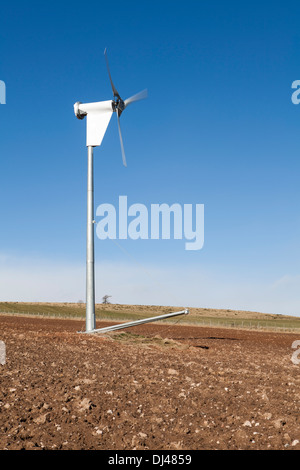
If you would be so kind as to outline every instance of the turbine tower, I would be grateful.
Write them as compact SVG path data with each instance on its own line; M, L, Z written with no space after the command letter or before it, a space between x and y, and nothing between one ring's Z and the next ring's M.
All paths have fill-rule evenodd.
M95 306L95 287L94 244L94 182L93 159L93 149L101 144L113 113L116 112L121 147L122 157L124 166L127 166L120 124L120 117L124 110L133 102L138 101L147 97L147 89L123 101L114 85L112 80L107 57L106 48L104 52L109 77L113 94L113 100L104 101L84 104L80 102L74 103L74 111L77 118L81 120L86 117L87 124L86 131L86 145L88 149L87 189L87 227L86 250L86 332L91 332L96 329Z

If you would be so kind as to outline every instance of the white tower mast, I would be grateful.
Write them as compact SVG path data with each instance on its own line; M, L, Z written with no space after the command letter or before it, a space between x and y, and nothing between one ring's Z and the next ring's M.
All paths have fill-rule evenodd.
M80 102L75 103L74 110L76 117L81 120L87 117L86 144L88 151L87 192L87 226L86 269L86 332L94 331L96 327L95 312L95 277L94 254L94 188L93 165L93 149L101 144L113 113L116 112L117 116L119 134L122 154L123 163L126 167L126 160L120 124L120 117L123 111L133 102L138 101L147 97L147 91L145 90L123 101L117 91L112 81L105 49L105 55L108 72L114 99L112 100L83 104Z

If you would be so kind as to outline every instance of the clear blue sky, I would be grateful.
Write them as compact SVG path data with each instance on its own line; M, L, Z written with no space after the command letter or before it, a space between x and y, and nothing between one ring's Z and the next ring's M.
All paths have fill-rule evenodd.
M300 107L291 104L292 82L300 78L300 59L299 2L182 1L44 2L30 0L9 2L1 6L0 25L0 80L6 81L7 105L0 105L0 221L0 300L43 300L76 301L85 296L86 167L85 122L78 121L73 114L73 103L112 99L103 53L107 46L114 83L122 96L126 98L147 87L149 99L131 106L122 117L122 129L128 164L127 170L122 165L116 120L112 119L101 148L95 149L95 207L104 202L116 204L119 195L127 195L130 203L205 204L205 246L200 252L184 251L184 241L122 241L122 250L111 241L96 240L97 300L109 293L115 303L140 303L242 309L300 315L300 223L299 212L300 190Z

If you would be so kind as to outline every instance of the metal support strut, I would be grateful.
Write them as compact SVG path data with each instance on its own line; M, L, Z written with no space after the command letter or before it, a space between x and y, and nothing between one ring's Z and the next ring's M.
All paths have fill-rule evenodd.
M181 315L188 315L190 310L186 309L185 310L173 313L148 318L116 325L111 326L99 329L95 329L92 331L87 331L87 333L104 333L116 330L123 329L139 325L169 318Z

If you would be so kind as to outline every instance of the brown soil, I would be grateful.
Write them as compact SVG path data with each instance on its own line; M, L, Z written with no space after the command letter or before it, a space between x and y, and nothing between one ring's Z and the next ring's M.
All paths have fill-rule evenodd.
M84 322L78 321L7 316L0 315L1 328L0 339L6 343L6 364L0 366L0 449L100 449L119 450L148 449L152 450L243 449L300 449L300 391L300 366L291 363L293 341L300 339L297 335L175 325L150 324L116 332L106 336L78 334L84 327ZM98 328L108 323L97 323Z

